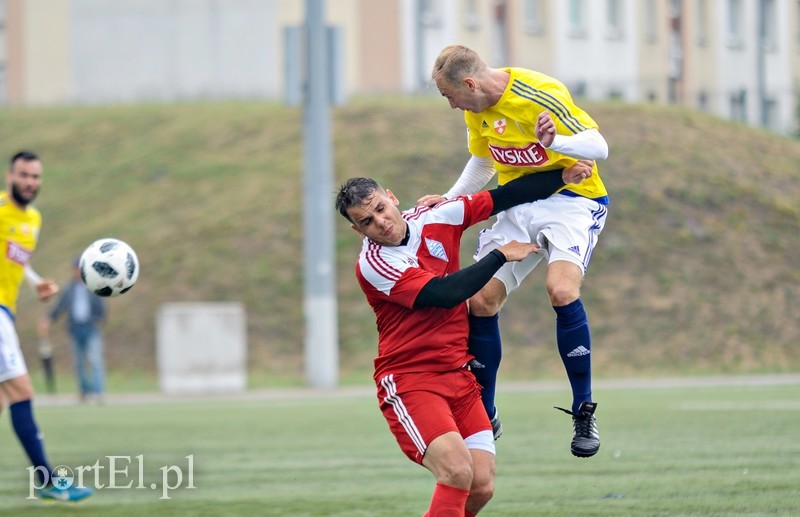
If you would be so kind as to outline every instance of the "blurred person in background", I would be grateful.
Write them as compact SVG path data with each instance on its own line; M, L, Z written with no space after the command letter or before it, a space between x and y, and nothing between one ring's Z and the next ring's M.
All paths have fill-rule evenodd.
M571 415L573 420L572 455L589 458L598 452L600 446L591 387L591 339L588 318L580 297L580 287L598 238L605 224L608 196L594 161L607 159L608 147L594 120L574 103L568 90L561 82L544 74L521 68L492 68L486 65L475 51L462 45L449 45L442 50L435 61L431 77L441 95L447 99L452 109L462 109L468 131L468 146L471 156L456 183L443 195L426 195L417 202L429 206L457 196L476 193L497 173L500 186L516 178L574 165L584 159L592 167L583 181L569 186L548 198L501 213L492 227L481 232L475 259L479 259L510 240L539 243L543 252L522 262L506 264L470 302L470 351L485 368L474 370L482 389L483 402L497 438L503 431L494 401L497 373L502 356L498 314L507 297L545 256L547 262L546 289L556 316L556 341L572 390L572 410L557 408Z
M33 416L32 402L34 391L21 349L15 326L16 303L23 277L34 287L40 300L45 302L58 293L59 287L54 281L41 278L30 265L30 260L38 241L41 224L41 213L31 204L36 197L42 184L43 166L38 156L30 151L20 151L11 157L6 175L7 192L0 194L0 246L6 251L0 258L0 396L8 403L12 426L33 467L39 482L37 493L43 499L59 501L79 501L95 493L92 488L73 485L63 488L54 486L52 482L53 472L45 452L43 437Z
M105 300L91 292L81 279L80 264L80 257L76 257L72 263L73 277L48 315L41 318L39 325L39 338L48 342L50 325L62 315L66 314L68 330L72 344L75 370L81 402L103 402L105 373L103 341L101 329L106 317L106 307Z

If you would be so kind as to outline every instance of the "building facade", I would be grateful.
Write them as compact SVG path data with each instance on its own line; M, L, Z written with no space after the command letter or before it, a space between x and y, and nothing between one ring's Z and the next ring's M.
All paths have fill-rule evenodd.
M430 83L430 68L440 48L457 41L476 49L491 66L525 66L553 75L567 84L576 97L676 104L783 133L797 131L798 80L800 76L800 0L326 0L326 23L341 30L341 48L337 48L340 88L349 96L396 94L436 94ZM287 78L302 68L302 54L287 52L287 30L304 26L305 0L0 0L0 105L84 104L248 98L281 100L291 85Z

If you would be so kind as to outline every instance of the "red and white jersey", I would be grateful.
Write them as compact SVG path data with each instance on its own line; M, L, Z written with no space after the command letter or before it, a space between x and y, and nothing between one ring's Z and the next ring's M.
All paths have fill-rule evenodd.
M489 217L494 206L489 192L484 191L473 195L460 197L433 207L415 207L401 214L409 226L409 236L407 244L399 246L380 246L365 237L356 270L358 281L376 315L379 339L378 356L374 359L376 380L388 374L434 371L450 371L460 368L472 358L467 349L468 325L466 302L450 309L428 307L414 308L414 303L421 289L434 277L443 277L460 269L459 257L461 236L467 228Z

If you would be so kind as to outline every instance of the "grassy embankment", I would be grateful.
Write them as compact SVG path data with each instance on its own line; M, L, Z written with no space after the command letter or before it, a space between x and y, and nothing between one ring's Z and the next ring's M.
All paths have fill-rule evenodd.
M105 339L113 389L149 389L155 386L155 317L160 304L172 301L242 301L247 309L252 386L302 384L302 112L267 102L0 110L0 132L7 155L24 146L39 151L45 162L45 184L37 204L45 217L42 238L33 262L39 272L66 281L70 260L95 238L114 235L133 244L141 260L140 282L129 294L113 300ZM587 104L610 144L611 155L600 171L612 196L611 212L582 290L593 328L596 377L692 374L800 371L800 355L793 352L800 339L800 272L795 265L800 247L799 181L800 142L696 113L653 106ZM423 194L444 191L456 178L467 157L462 119L438 98L358 100L333 111L336 182L355 175L372 175L394 190L407 206ZM552 312L543 289L543 271L536 271L521 290L513 295L502 316L505 350L502 378L511 379L562 377L561 365L555 350ZM359 242L343 220L336 218L342 378L344 383L368 383L375 342L374 321L351 273ZM37 376L34 323L43 310L28 291L22 291L18 323L28 361ZM57 334L60 390L71 390L70 357L64 334ZM467 264L475 241L473 232L465 238L462 260Z

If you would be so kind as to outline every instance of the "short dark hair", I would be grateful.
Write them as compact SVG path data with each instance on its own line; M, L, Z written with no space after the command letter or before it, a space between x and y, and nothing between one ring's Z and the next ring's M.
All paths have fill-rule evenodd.
M39 159L38 155L32 151L26 150L21 150L14 154L10 159L9 163L9 167L12 168L16 161L21 160L28 162L33 161L38 161Z
M370 197L376 192L386 192L379 183L373 179L362 177L355 177L347 180L338 190L335 202L335 207L342 216L352 223L356 223L348 216L347 210L354 206L365 204Z

